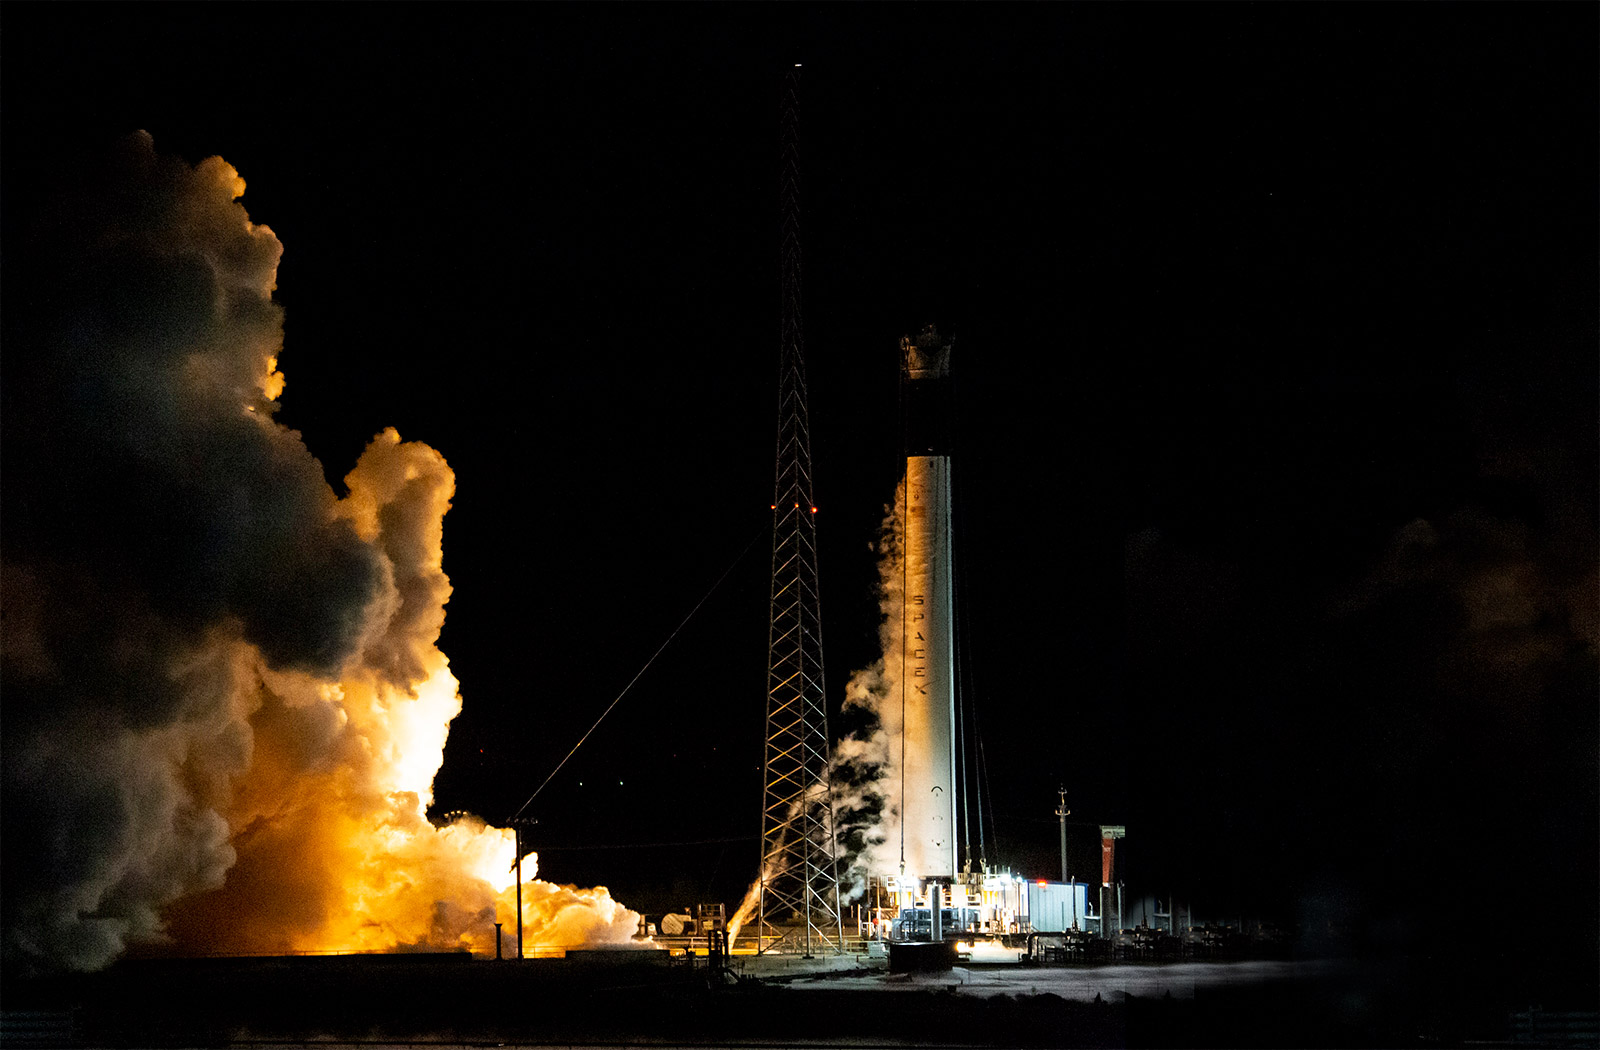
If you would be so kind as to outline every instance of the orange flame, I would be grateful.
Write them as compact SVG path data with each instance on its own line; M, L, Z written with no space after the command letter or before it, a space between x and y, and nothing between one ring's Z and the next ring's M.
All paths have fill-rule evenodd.
M759 904L763 878L759 878L751 884L734 915L729 921L727 927L728 948L731 953L741 930L755 914Z
M515 945L514 833L466 815L438 828L425 817L450 725L463 704L447 659L435 646L450 588L441 568L441 523L453 492L453 474L438 453L419 443L403 443L392 429L379 434L348 478L349 494L338 506L363 538L387 555L394 586L369 607L363 652L333 682L302 671L270 669L252 645L234 635L212 638L235 679L235 707L248 726L249 767L232 784L231 801L224 809L237 859L222 888L182 899L167 912L169 932L183 949L211 952L454 951L495 954L497 921ZM600 889L564 887L537 879L537 856L523 862L524 941L529 950L632 943L640 918Z

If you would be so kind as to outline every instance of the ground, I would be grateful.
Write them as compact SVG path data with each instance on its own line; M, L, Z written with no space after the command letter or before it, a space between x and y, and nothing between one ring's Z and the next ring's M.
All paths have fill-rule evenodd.
M574 953L566 960L490 961L439 955L270 958L126 962L100 974L6 982L6 1046L103 1046L464 1045L833 1046L1449 1046L1505 1040L1508 1018L1439 1013L1370 966L1334 961L1284 960L1069 967L969 964L941 974L889 974L882 960L851 956L803 960L791 957L735 958L730 976L708 971L707 961L645 950Z

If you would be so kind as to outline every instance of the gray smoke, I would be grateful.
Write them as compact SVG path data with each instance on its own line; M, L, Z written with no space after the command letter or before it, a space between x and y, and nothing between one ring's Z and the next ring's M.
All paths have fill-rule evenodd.
M190 892L218 886L236 858L224 813L232 781L250 765L255 742L248 719L260 700L258 670L240 654L259 653L267 668L331 675L362 646L373 606L393 602L392 571L382 551L358 535L299 436L271 419L283 378L274 370L282 339L282 309L271 300L282 245L237 202L244 183L220 157L194 165L155 153L151 137L141 131L99 167L63 172L54 199L7 203L37 218L8 252L5 344L3 630L0 634L0 686L4 686L4 954L9 965L87 969L105 964L130 941L160 936L162 907Z

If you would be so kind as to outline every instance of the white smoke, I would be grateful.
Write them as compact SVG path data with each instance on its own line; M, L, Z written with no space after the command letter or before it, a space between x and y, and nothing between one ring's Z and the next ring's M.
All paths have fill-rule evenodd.
M900 816L897 785L900 774L903 710L901 687L904 524L901 512L905 495L903 478L883 520L877 545L881 656L868 666L856 671L847 682L843 706L844 720L857 723L834 746L829 773L832 785L842 902L853 902L865 894L870 874L898 871L900 858Z

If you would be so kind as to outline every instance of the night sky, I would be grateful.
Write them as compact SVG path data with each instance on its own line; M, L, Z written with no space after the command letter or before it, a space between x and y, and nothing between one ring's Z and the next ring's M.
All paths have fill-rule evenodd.
M544 878L606 886L640 911L736 900L756 870L778 340L778 93L784 70L803 61L804 288L829 693L877 655L874 539L899 475L897 341L931 322L956 341L956 519L965 661L991 775L987 856L1035 877L1058 877L1056 788L1068 788L1074 874L1097 878L1096 823L1127 825L1119 856L1131 892L1177 893L1207 915L1336 916L1363 951L1411 960L1420 974L1494 931L1490 971L1511 996L1594 986L1597 918L1597 722L1596 7L1589 5L631 7L10 6L4 18L4 281L27 280L21 237L40 198L133 130L192 164L219 154L249 183L242 204L284 242L276 299L286 310L281 421L301 432L336 490L370 437L389 426L442 452L457 475L443 563L454 589L441 639L466 701L452 729L434 806L501 820L522 804L732 562L727 579L532 806ZM31 305L7 294L8 334ZM54 469L7 456L8 475ZM6 339L6 375L30 348Z

